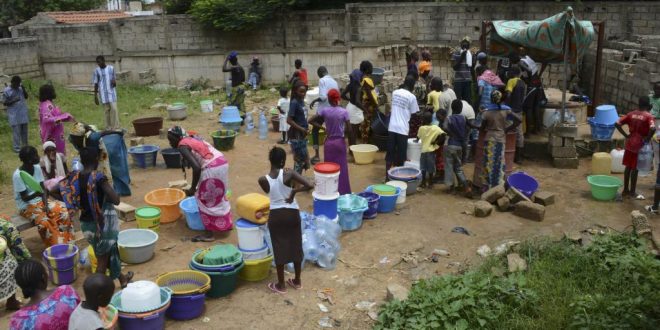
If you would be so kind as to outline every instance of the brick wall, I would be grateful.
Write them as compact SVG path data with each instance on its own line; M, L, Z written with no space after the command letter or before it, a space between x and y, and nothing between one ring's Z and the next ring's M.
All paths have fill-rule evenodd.
M38 43L36 39L32 38L8 38L6 39L0 39L0 75L6 75L8 76L19 75L24 78L34 78L43 76L39 60Z

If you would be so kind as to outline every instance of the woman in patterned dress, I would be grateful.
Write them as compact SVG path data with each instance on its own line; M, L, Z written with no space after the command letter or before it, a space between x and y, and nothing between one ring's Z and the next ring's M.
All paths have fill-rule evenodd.
M18 310L20 307L20 303L16 298L15 293L17 286L14 276L14 273L19 263L31 258L31 254L24 244L17 228L7 219L0 217L0 300L6 300L6 310Z

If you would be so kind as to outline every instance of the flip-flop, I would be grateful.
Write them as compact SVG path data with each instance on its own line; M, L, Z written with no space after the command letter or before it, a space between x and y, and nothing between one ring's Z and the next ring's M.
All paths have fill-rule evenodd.
M285 294L286 292L286 290L281 290L277 288L276 283L269 283L267 286L272 292L280 294Z
M635 196L635 200L645 200L645 198L642 194L638 194Z
M659 214L660 212L660 210L656 209L653 208L653 205L647 205L646 207L645 205L645 210L650 213L655 214Z
M193 242L211 242L215 241L215 238L213 237L207 237L200 235L194 237L190 240Z
M304 287L301 285L297 285L292 281L294 280L290 278L288 279L287 279L286 283L293 288L297 290L300 290Z

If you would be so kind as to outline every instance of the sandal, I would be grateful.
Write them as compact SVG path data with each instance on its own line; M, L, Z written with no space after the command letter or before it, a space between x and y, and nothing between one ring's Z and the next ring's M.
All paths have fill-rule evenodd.
M293 280L294 279L288 278L290 279L287 279L286 283L293 288L297 290L301 290L303 288L302 284L298 285L295 284Z
M199 235L194 237L190 240L193 242L211 242L215 241L215 238L213 237L209 237L201 235Z
M285 294L287 289L283 290L278 289L276 283L269 283L267 286L272 292L280 294Z
M647 205L646 207L645 205L645 210L650 213L655 214L659 214L660 212L660 210L656 208L653 208L653 205Z
M635 196L635 200L645 200L645 198L642 194L638 194Z

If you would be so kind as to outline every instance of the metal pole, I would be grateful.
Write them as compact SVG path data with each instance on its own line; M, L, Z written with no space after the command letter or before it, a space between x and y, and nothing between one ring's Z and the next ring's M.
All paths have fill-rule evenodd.
M595 107L600 103L600 97L601 91L600 91L602 64L602 56L604 39L605 23L604 21L597 23L598 27L597 52L596 56L595 71L592 106Z
M563 124L566 120L565 119L566 95L568 87L569 69L569 60L568 62L569 54L569 46L568 37L565 29L564 36L564 77L562 95L561 112L560 110L561 117L561 121Z

